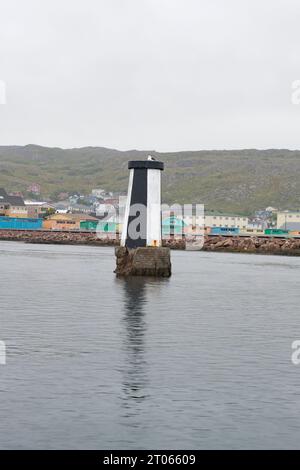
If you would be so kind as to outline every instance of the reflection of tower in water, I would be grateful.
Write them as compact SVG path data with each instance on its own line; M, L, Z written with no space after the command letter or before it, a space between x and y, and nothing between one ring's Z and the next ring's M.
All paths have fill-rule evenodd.
M145 397L145 388L147 381L147 365L145 357L145 335L146 329L145 312L147 279L136 277L122 280L124 287L125 298L124 305L124 313L123 322L125 327L124 332L125 363L123 371L123 391L125 395L125 405L128 409L132 405L142 401Z
M123 416L126 420L126 425L138 430L140 420L140 415L149 405L149 392L150 388L149 379L149 371L148 356L151 352L151 348L147 349L147 338L148 322L151 322L151 318L147 318L146 313L150 314L151 310L155 307L155 300L161 289L165 288L170 279L160 278L138 277L119 278L117 281L124 291L124 311L122 321L123 330L122 333L123 343L122 341L123 357L121 373L122 375L122 387L121 404L123 412ZM153 299L151 292L155 292Z

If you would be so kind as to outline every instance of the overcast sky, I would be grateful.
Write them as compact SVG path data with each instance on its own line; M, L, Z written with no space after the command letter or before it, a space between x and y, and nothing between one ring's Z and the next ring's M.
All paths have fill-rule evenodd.
M300 0L0 0L0 80L6 81L7 105L0 105L0 145L33 143L42 145L67 147L100 146L122 149L154 149L159 151L236 148L300 148L300 106L291 104L292 82L300 78Z

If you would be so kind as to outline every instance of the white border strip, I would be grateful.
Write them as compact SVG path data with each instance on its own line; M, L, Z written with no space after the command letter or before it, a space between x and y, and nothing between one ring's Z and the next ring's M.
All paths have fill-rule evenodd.
M148 169L147 174L147 246L161 246L161 237L162 239L161 230L161 170L155 169Z

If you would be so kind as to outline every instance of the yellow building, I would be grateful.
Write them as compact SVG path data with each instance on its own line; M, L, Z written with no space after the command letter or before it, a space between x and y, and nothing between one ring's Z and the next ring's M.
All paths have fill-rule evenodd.
M83 213L75 213L77 214L68 213L66 214L55 214L48 218L44 220L43 224L43 228L47 230L80 230L80 222L87 220L99 220L96 218Z
M11 205L6 213L7 216L17 218L27 218L28 216L28 214L27 209L25 205L24 206L17 204L19 205Z
M23 198L19 196L12 196L8 195L4 189L0 188L0 216L12 217L17 218L28 218L28 213Z

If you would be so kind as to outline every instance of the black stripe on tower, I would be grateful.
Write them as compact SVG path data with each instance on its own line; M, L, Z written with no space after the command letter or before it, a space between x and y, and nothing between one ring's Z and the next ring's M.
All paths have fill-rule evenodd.
M136 168L134 171L132 186L130 206L130 212L128 220L126 243L126 247L130 248L145 247L147 243L147 212L148 211L144 210L140 213L135 211L133 207L135 204L142 205L147 208L147 169ZM130 233L130 229L136 228L136 231L139 236L137 239L131 238ZM135 224L133 221L138 218L139 224L135 228Z

